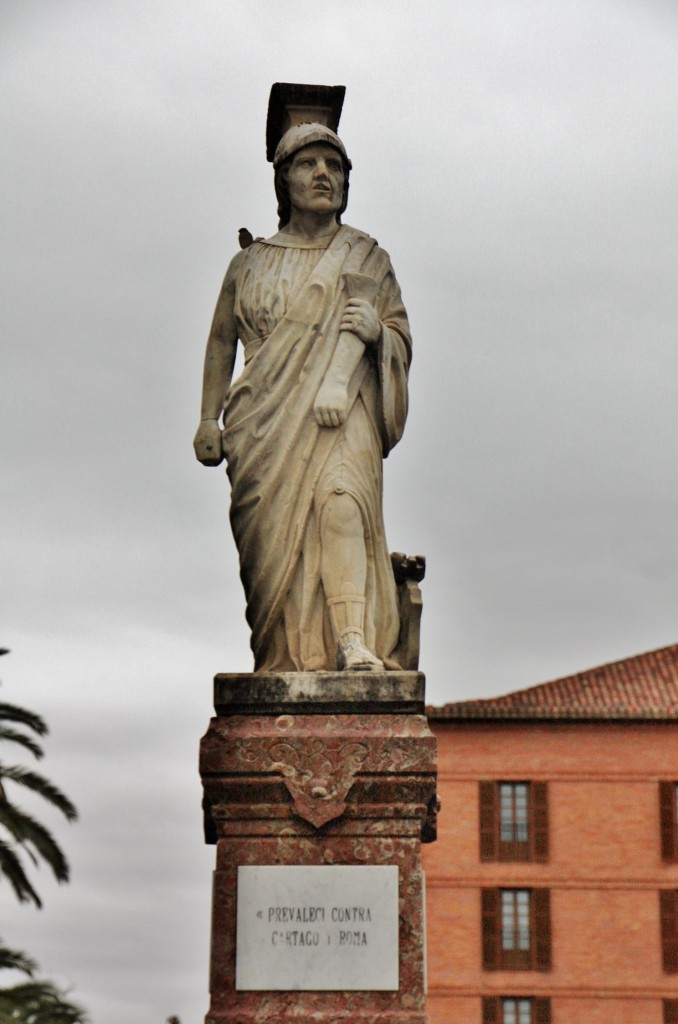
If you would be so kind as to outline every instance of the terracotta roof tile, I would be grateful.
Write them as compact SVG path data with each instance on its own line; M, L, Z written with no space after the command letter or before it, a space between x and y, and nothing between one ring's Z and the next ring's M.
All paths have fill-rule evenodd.
M678 644L598 667L590 670L494 698L456 702L426 709L432 720L460 719L476 719L510 720L519 719L555 720L641 720L678 719Z

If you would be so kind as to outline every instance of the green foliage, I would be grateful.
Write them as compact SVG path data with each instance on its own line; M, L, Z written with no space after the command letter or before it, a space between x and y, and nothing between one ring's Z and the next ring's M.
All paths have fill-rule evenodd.
M37 970L37 963L23 953L11 950L2 945L0 939L0 969L12 969L20 971L30 976Z
M42 860L48 864L58 881L68 881L69 869L62 850L46 828L9 799L6 785L21 787L37 794L54 806L70 821L77 817L76 809L69 799L44 776L17 765L7 765L0 762L0 881L5 878L20 902L30 901L40 908L41 902L26 871L25 858L34 866ZM84 1009L66 999L66 995L50 982L32 978L38 968L36 962L25 954L5 947L0 939L0 969L15 970L27 975L30 980L0 989L0 1024L89 1024ZM0 702L0 740L18 745L40 759L44 752L34 737L47 735L47 726L40 716L15 705ZM0 648L0 655L8 652Z
M17 970L29 976L31 980L5 988L0 988L0 1024L87 1024L87 1018L84 1010L66 999L64 994L49 982L32 980L32 976L37 969L37 964L24 953L8 949L0 941L0 968Z
M0 991L0 1024L87 1024L88 1019L84 1009L67 1000L64 994L49 982L30 981Z
M0 761L0 880L4 876L20 902L32 902L41 908L41 900L29 877L25 860L36 866L41 860L48 864L59 883L69 879L69 867L63 852L48 830L39 822L9 799L6 783L10 783L36 793L57 809L71 822L77 817L76 809L70 800L43 775L16 765L6 765ZM48 730L45 721L33 712L13 704L0 703L0 739L20 746L40 759L44 754L34 736L45 736Z

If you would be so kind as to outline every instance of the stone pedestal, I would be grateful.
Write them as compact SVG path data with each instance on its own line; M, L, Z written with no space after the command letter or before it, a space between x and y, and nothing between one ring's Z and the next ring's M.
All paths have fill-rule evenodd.
M209 1024L425 1024L425 946L420 842L434 839L436 746L424 714L424 676L417 672L329 673L284 673L276 676L220 675L215 678L215 715L201 745L200 769L203 782L206 841L217 845L217 862L214 876ZM337 865L387 866L398 870L371 874L397 879L397 913L394 881L392 925L373 920L369 927L351 923L356 942L367 946L359 955L377 957L376 929L397 930L397 990L236 990L237 883L239 866L330 866ZM261 949L261 978L280 941L296 944L296 927L291 924L268 932ZM337 939L322 931L322 949L310 950L308 956L336 957ZM329 891L347 872L311 872L314 881L328 879ZM327 905L325 921L349 912ZM286 911L270 908L262 915L285 920ZM337 956L337 980L341 985L342 967ZM290 988L299 987L291 969Z

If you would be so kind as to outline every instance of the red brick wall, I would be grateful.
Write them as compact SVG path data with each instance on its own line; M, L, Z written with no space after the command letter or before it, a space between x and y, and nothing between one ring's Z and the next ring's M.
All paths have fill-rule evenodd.
M678 865L666 865L661 861L658 779L678 779L678 724L484 724L431 723L439 744L439 791L442 802L438 842L424 849L427 882L429 1011L432 1024L481 1024L481 995L539 995L551 998L553 1024L662 1024L662 998L678 998L678 975L664 974L661 956L658 889L678 886ZM480 888L484 886L548 887L551 891L552 965L551 971L482 971L481 954ZM548 782L550 851L548 863L480 863L478 787L479 780Z

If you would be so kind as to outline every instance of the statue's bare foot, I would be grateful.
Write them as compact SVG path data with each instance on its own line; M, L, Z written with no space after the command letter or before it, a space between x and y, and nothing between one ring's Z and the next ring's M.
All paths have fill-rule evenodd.
M360 635L353 633L339 640L337 650L337 666L340 671L371 671L378 672L384 670L383 662L369 651Z

